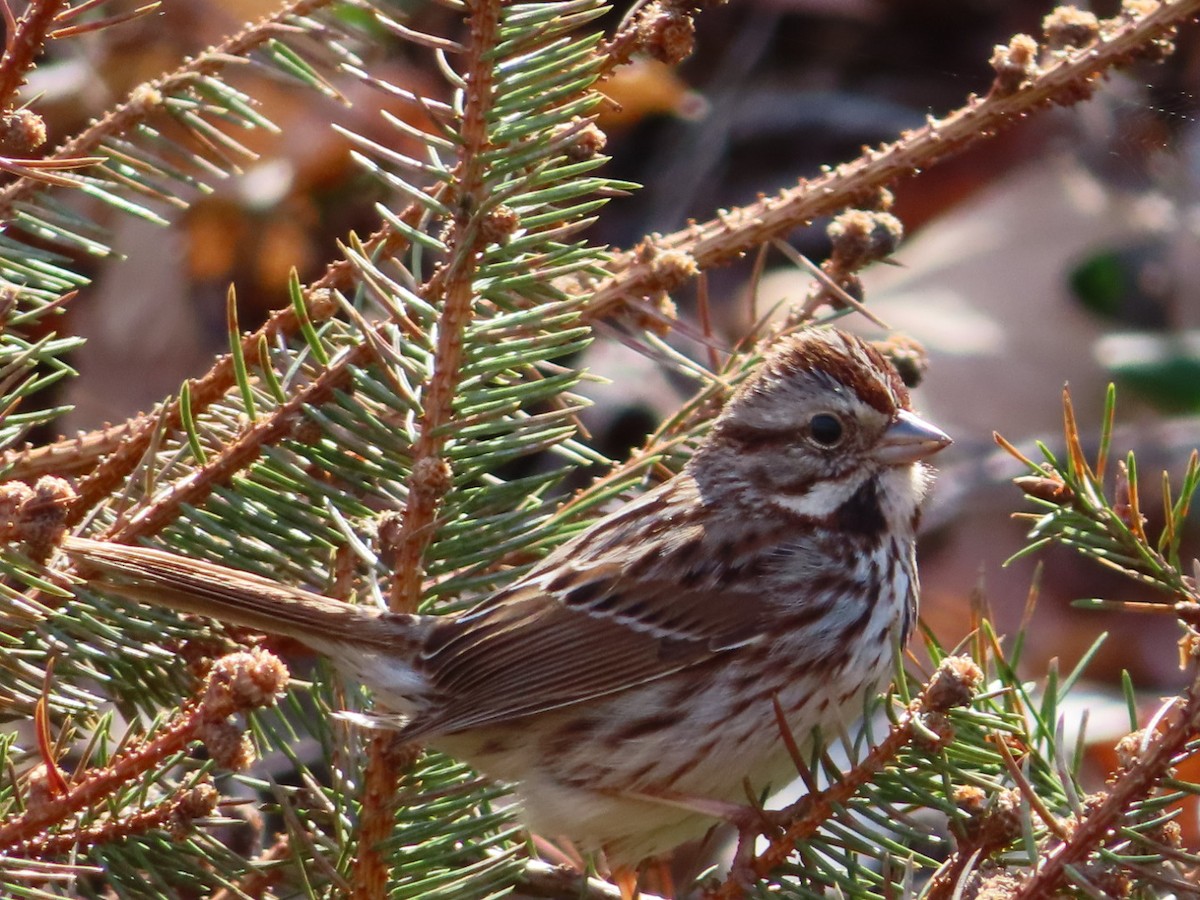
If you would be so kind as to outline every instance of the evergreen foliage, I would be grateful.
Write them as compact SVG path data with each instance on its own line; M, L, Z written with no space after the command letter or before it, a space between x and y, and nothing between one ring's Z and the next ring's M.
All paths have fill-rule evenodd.
M609 199L637 187L608 177L594 124L598 83L637 51L677 59L704 4L663 0L637 7L611 35L601 31L602 0L446 1L459 20L447 35L419 35L404 25L408 5L390 0L298 0L149 83L40 160L2 148L9 179L0 189L0 448L4 448L0 570L0 888L4 896L493 898L516 889L543 896L612 896L594 877L546 878L504 792L456 761L406 748L337 714L368 709L369 697L316 659L278 699L221 700L222 678L278 678L264 655L234 652L251 637L78 587L55 542L68 529L120 542L146 542L365 603L426 612L454 611L501 587L600 514L604 505L678 469L730 387L754 367L757 333L709 368L685 359L657 336L674 323L665 292L814 218L877 197L885 184L1046 103L1078 101L1104 67L1157 52L1200 2L1131 7L1105 24L1099 48L1056 52L1014 74L1011 47L988 97L808 183L626 251L596 246L587 233ZM1011 897L1061 889L1080 896L1183 893L1199 860L1172 842L1172 802L1199 789L1172 776L1170 766L1193 749L1200 699L1194 686L1130 754L1120 780L1106 795L1086 796L1061 704L1080 672L1028 682L1019 678L1020 640L1003 647L980 611L973 646L948 650L927 638L932 670L902 672L861 735L845 736L818 759L796 761L813 789L763 849L746 835L733 876L706 881L712 896L961 897L1011 882ZM291 303L254 333L240 333L230 294L230 352L156 408L121 426L49 447L24 448L24 437L62 412L41 393L72 373L60 314L88 284L87 262L111 253L97 210L174 227L170 214L253 158L238 136L274 126L227 76L247 59L300 89L338 98L347 77L420 106L430 128L385 115L395 135L424 148L419 158L349 130L358 162L379 184L378 231L347 237L321 279L291 283ZM1168 528L1154 541L1141 528L1135 460L1127 459L1115 502L1105 497L1105 463L1086 464L1068 415L1069 458L1046 457L1023 486L1043 506L1032 547L1058 540L1161 589L1193 637L1200 597L1181 557L1182 522L1200 478L1194 458L1176 495L1164 486ZM578 359L602 321L695 378L696 394L626 463L609 462L579 429ZM7 111L44 45L126 19L111 3L35 0L11 26L0 72L0 100ZM376 66L381 48L398 46L437 57L452 100L413 97ZM825 270L823 286L795 324L827 323L858 305L844 293L852 272ZM563 481L582 470L606 473L572 495ZM950 700L938 679L962 682Z

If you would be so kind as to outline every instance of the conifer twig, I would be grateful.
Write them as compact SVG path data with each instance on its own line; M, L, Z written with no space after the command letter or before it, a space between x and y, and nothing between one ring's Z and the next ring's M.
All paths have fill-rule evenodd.
M856 159L792 188L657 239L660 249L689 253L699 271L731 262L758 246L822 215L829 215L877 194L880 189L956 153L1024 119L1030 112L1049 104L1070 105L1090 97L1097 79L1114 67L1128 63L1200 12L1200 0L1166 0L1143 15L1128 15L1107 21L1108 28L1094 44L1058 55L1042 68L1030 67L1027 79L1010 92L994 90L983 98L972 96L964 106L940 120L929 117L925 126L903 134L899 141L865 152ZM615 316L623 306L661 290L660 276L652 260L641 259L635 250L614 257L608 268L609 277L590 293L584 315L589 321Z
M1092 807L1089 813L1076 824L1068 840L1060 842L1041 856L1037 869L1012 896L1012 900L1033 900L1054 895L1067 879L1071 868L1081 864L1113 837L1126 813L1134 803L1147 797L1170 772L1171 768L1196 753L1195 749L1184 750L1200 728L1200 669L1193 664L1193 679L1179 702L1179 710L1174 720L1162 730L1150 736L1135 761L1116 778L1103 801Z

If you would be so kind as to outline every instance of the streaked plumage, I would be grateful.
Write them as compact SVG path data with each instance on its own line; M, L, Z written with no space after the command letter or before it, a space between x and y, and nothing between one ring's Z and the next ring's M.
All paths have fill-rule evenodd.
M125 595L300 639L373 688L406 737L426 742L517 786L532 828L551 836L568 835L586 849L604 849L615 863L633 864L702 834L713 822L686 802L700 798L739 803L747 775L757 789L782 786L795 775L777 729L772 700L777 697L798 737L829 730L860 712L864 695L887 676L896 644L904 642L916 613L915 526L928 478L921 460L950 441L910 412L908 393L890 365L867 342L827 329L785 339L728 403L710 434L680 475L615 511L563 546L510 587L456 617L414 617L382 613L168 554L71 539L65 548L98 572L97 585Z

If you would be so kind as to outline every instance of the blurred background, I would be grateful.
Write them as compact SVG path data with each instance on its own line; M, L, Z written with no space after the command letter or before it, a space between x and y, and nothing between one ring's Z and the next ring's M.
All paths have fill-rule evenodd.
M1085 438L1096 438L1107 383L1118 383L1117 454L1133 449L1152 485L1160 468L1179 473L1200 436L1200 237L1200 29L1190 27L1164 65L1139 65L1101 85L1095 98L1072 109L1051 109L894 188L907 235L892 266L876 266L865 275L867 302L886 322L924 344L932 361L917 405L957 441L945 455L922 546L923 613L944 643L964 637L971 602L987 603L1005 634L1020 626L1036 560L1002 563L1022 547L1027 525L1010 517L1028 505L1009 481L1021 468L993 445L994 429L1032 454L1035 439L1061 447L1061 387L1069 382ZM641 60L605 85L615 103L602 114L613 175L646 184L646 190L612 202L591 237L619 248L777 190L947 112L989 89L991 48L1020 30L1038 36L1050 3L1032 0L739 0L700 15L696 54L678 70ZM91 340L73 361L85 374L64 389L75 410L61 426L68 433L144 411L225 349L225 291L236 285L242 328L252 328L285 300L288 271L295 265L303 282L319 275L347 231L373 231L376 187L350 160L347 142L326 126L330 117L363 135L395 144L397 133L379 120L379 105L419 125L421 112L346 80L347 106L283 87L250 70L239 74L286 137L251 132L246 141L263 156L186 211L161 211L184 226L163 234L155 225L108 216L125 264L96 263L96 282L73 307L68 326ZM28 88L55 144L144 82L274 7L259 0L171 0L160 13L54 49ZM1093 595L1136 600L1142 588L1066 552L1043 553L1039 603L1024 658L1030 674L1040 674L1055 657L1067 671L1103 631L1115 631L1088 672L1096 685L1091 736L1103 742L1100 721L1125 668L1149 695L1180 685L1172 619L1075 612L1068 601ZM585 362L614 381L614 390L597 389L589 424L612 456L634 448L690 387L649 358L602 337ZM732 346L760 312L806 295L810 278L775 252L760 283L751 285L751 262L711 272L708 282L718 339ZM444 99L447 89L428 52L398 44L384 60L390 81ZM410 26L444 33L451 14L439 6L413 2ZM791 236L791 243L816 262L828 251L822 221ZM684 319L696 315L690 289L674 297ZM702 358L707 349L676 335L679 348ZM1096 14L1112 15L1119 3L1095 3Z

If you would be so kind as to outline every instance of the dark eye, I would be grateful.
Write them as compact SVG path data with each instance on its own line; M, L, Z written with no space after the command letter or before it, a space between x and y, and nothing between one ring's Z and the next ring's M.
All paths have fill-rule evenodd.
M813 416L809 424L809 429L812 440L823 447L834 447L841 441L844 431L841 420L835 415L830 413L820 413Z

